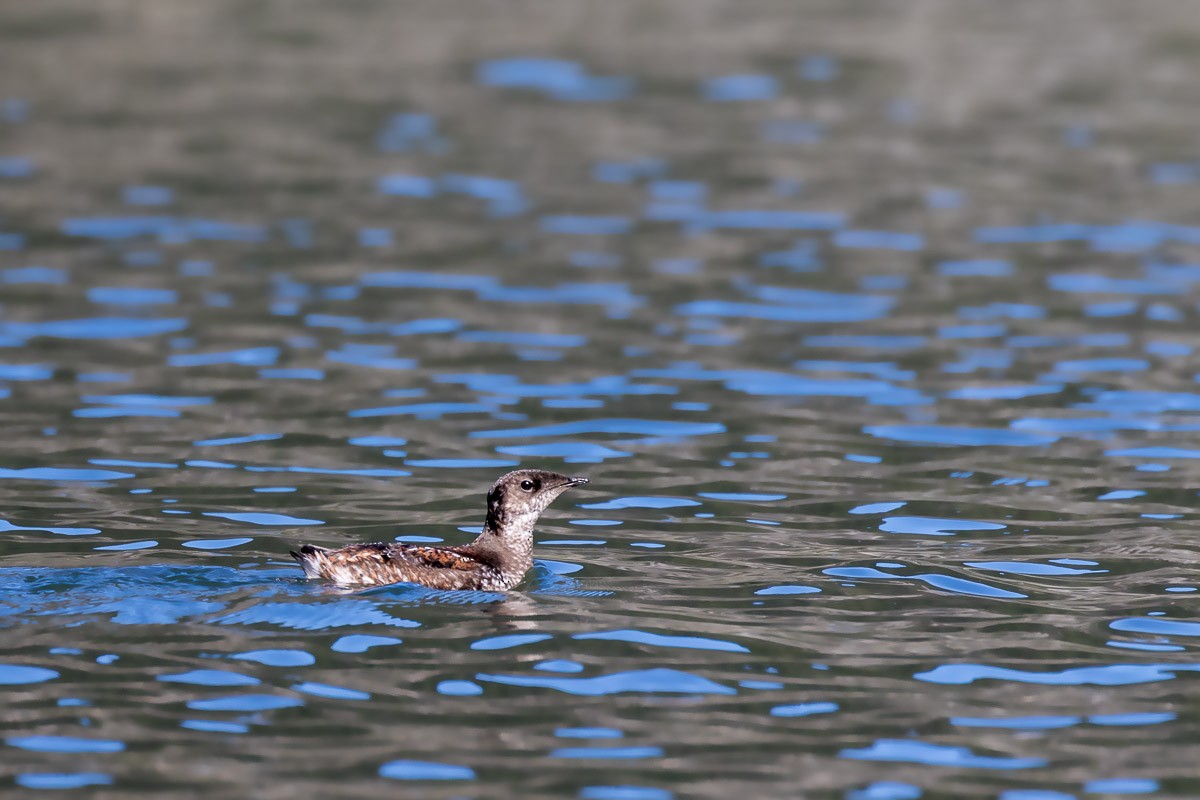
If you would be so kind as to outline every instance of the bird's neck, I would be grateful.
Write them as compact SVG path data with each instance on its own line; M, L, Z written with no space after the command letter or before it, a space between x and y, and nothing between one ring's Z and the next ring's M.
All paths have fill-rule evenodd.
M472 549L485 553L492 557L504 571L518 571L523 573L532 567L533 525L522 520L505 519L501 521L489 513L481 533L470 545Z

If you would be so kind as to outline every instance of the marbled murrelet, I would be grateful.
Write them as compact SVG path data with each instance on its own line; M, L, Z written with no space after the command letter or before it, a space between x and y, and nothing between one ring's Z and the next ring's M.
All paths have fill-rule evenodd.
M355 544L334 550L306 544L290 554L302 565L306 577L323 579L342 585L381 585L402 582L411 582L438 589L504 591L516 586L532 566L533 528L541 513L565 490L589 482L586 477L570 477L542 470L517 470L500 477L487 494L487 514L482 533L469 545L454 547L422 546L398 543Z

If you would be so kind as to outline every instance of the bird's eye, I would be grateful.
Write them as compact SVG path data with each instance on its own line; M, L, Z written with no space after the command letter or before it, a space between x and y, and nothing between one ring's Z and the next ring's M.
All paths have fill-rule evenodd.
M528 479L526 479L521 481L520 488L525 491L532 491L534 487L534 482Z

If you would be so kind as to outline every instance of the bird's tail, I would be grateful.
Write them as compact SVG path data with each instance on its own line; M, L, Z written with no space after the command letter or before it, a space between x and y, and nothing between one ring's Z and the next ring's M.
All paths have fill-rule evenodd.
M301 565L307 578L317 578L322 576L322 565L327 561L324 554L328 552L328 548L306 544L300 547L299 552L290 550L290 555Z

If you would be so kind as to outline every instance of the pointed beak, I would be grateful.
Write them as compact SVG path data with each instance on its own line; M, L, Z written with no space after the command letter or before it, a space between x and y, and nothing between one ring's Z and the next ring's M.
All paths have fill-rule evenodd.
M559 485L566 488L583 485L589 483L589 479L587 477L579 476L575 476L571 477L568 477L564 483Z

